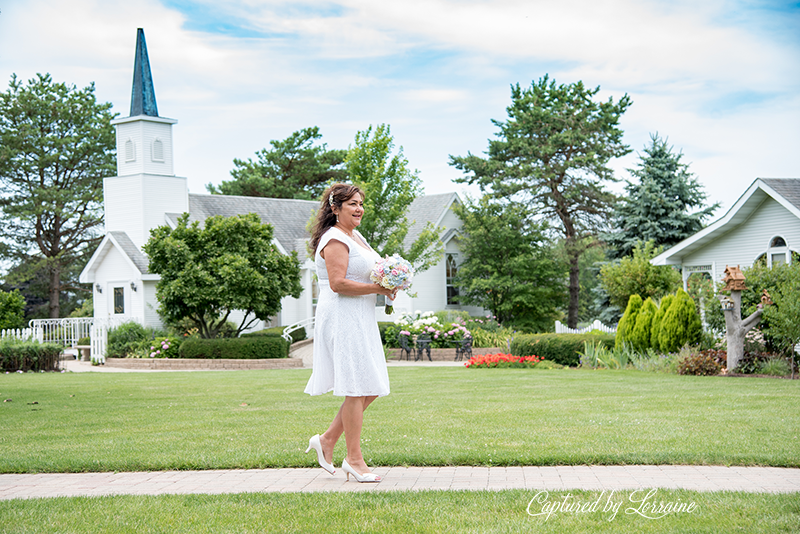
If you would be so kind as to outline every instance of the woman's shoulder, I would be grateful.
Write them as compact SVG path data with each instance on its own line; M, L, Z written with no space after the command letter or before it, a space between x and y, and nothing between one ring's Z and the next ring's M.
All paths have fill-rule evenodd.
M350 240L349 236L339 229L335 227L329 227L321 236L317 248L317 253L321 250L332 240L339 241L346 245L349 250L350 246Z

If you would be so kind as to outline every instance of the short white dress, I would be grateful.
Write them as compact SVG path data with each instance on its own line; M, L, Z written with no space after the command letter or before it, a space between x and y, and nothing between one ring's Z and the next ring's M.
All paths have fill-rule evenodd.
M333 239L345 244L350 249L346 278L357 282L372 283L369 278L372 269L380 257L377 252L359 245L338 228L332 227L322 235L315 254L315 264L319 285L319 294L315 317L313 360L313 371L304 392L312 395L320 395L332 391L335 396L384 396L390 393L386 361L375 314L376 294L357 296L346 296L333 292L330 288L325 260L318 253ZM362 236L354 230L354 237L366 243Z

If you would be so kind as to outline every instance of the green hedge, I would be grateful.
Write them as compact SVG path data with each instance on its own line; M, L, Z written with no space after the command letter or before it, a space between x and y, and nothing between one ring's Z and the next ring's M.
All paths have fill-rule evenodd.
M59 357L63 350L61 345L32 342L5 341L0 344L0 369L4 372L29 371L52 371L57 370Z
M179 350L180 358L193 359L260 359L287 358L290 344L278 336L261 335L257 336L234 338L203 339L195 338L185 340L181 345Z
M584 351L584 342L601 343L610 350L614 348L615 340L615 334L524 334L515 336L511 344L511 353L516 356L528 356L535 355L562 365L577 366L581 362L579 353Z
M380 334L382 342L385 346L395 347L398 346L397 336L397 332L399 332L399 328L393 322L389 321L379 321L378 324ZM387 329L391 329L389 328L393 329L394 337L387 342Z
M278 327L274 327L252 332L245 333L240 335L240 338L253 337L281 337L285 326L280 326ZM298 342L306 339L306 331L304 327L291 332L292 342Z

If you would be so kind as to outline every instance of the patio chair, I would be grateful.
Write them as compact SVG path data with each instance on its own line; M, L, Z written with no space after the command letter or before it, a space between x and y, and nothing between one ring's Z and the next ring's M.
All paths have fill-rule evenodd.
M469 359L472 357L472 339L470 336L459 341L456 350L455 361L458 361L464 358Z
M400 359L402 360L404 353L407 360L410 360L411 355L413 350L409 342L409 336L404 335L402 334L398 334L398 339L401 351L399 360ZM415 361L416 359L416 352L415 354Z
M424 334L418 337L416 343L417 347L417 354L415 358L415 362L417 359L424 360L423 353L426 353L429 361L432 361L431 354L431 347L432 341L430 335Z

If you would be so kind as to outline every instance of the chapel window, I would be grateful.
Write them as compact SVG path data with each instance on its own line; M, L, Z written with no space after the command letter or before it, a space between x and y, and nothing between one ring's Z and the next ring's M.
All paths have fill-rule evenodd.
M114 314L125 314L124 301L124 287L116 287L113 289L114 309Z
M446 253L446 262L445 266L446 272L446 283L447 299L446 304L449 306L458 305L458 289L455 283L455 279L458 269L458 253Z

